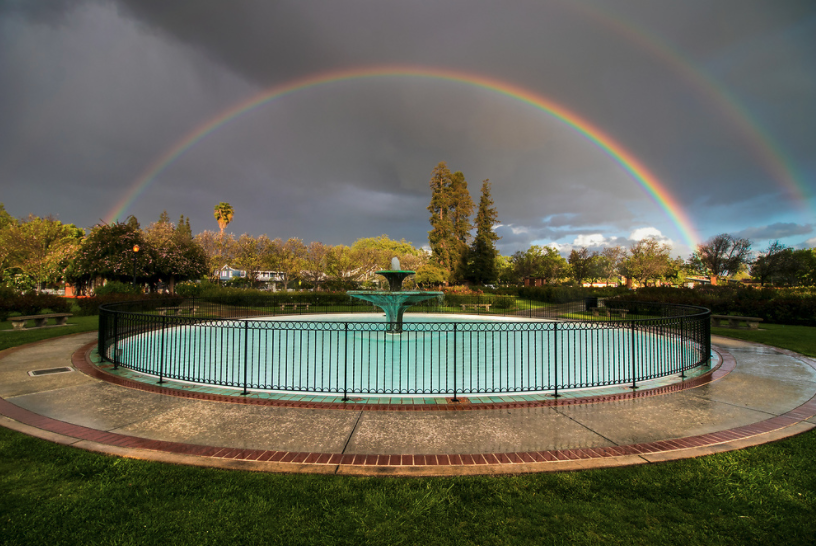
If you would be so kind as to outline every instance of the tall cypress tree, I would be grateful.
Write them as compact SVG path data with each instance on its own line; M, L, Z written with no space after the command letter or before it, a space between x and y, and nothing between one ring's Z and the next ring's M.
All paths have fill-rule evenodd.
M431 214L430 221L433 229L429 233L429 241L432 251L432 260L449 273L449 280L454 280L459 275L464 257L466 253L471 229L470 216L474 210L464 175L460 172L451 174L445 162L440 162L433 171L430 183L432 194L428 210Z
M468 254L467 265L467 279L478 284L484 284L494 282L498 279L498 271L496 263L497 251L494 244L500 238L492 228L499 222L491 194L491 186L489 180L484 180L481 190L481 195L475 222L476 234Z

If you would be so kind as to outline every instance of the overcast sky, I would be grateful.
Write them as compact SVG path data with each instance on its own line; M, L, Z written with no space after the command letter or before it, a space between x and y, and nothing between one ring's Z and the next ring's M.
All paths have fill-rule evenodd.
M476 203L483 179L490 179L499 219L500 250L507 255L535 244L600 247L655 235L674 245L674 254L687 257L691 249L684 229L703 240L723 232L749 237L758 251L777 239L790 246L816 246L816 3L811 0L549 0L521 1L435 0L431 1L343 0L0 0L0 201L13 216L50 215L85 228L109 219L154 164L203 124L266 91L311 77L326 81L264 103L215 128L164 166L117 217L134 214L145 227L166 209L172 219L188 215L194 232L218 229L212 211L217 202L229 202L237 212L227 231L349 245L359 238L383 234L427 246L429 177L438 161L464 173ZM514 87L581 117L647 168L678 206L668 212L599 144L539 107L473 82L481 77ZM467 73L472 83L435 77L383 76L327 81L325 75L380 66L410 66L415 71Z

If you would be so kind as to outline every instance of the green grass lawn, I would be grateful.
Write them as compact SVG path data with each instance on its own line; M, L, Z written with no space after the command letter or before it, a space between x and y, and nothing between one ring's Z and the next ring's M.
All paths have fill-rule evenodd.
M0 545L35 544L427 544L598 544L745 545L750 544L813 545L816 534L816 433L809 432L787 440L743 450L677 462L556 474L410 479L267 474L186 467L105 456L58 445L0 428ZM813 350L816 328L795 331L788 338L785 326L767 330L786 333L778 338L765 332L727 330L726 335L767 336L759 341L780 345L805 337L804 348Z
M712 334L762 343L776 347L789 349L811 357L816 357L816 327L765 324L760 323L760 330L747 330L723 328L712 328Z
M0 322L0 350L55 337L75 333L91 331L98 331L98 316L74 316L67 319L68 326L53 328L36 329L28 330L14 331L11 322L7 321Z

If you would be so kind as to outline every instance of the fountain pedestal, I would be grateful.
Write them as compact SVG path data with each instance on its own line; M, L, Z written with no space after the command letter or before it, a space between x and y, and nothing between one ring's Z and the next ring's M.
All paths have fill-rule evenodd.
M370 302L379 307L384 311L389 325L388 332L394 334L402 333L403 316L406 309L422 301L436 297L443 294L442 292L418 291L402 291L402 283L407 276L415 275L414 271L399 270L399 260L395 258L391 262L392 270L377 271L376 273L385 277L389 283L389 291L350 291L346 293L350 296Z

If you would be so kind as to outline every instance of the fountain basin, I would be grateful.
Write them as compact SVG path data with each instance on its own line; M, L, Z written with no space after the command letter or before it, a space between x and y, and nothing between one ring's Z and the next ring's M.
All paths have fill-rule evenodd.
M348 295L371 303L382 308L385 313L387 322L389 323L388 332L394 334L398 334L402 332L403 326L403 317L406 309L420 302L437 297L443 294L442 292L416 291L393 291L389 292L379 291L348 291ZM404 272L412 274L414 272ZM402 279L399 280L401 285Z

